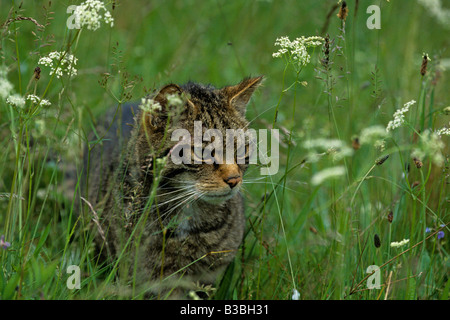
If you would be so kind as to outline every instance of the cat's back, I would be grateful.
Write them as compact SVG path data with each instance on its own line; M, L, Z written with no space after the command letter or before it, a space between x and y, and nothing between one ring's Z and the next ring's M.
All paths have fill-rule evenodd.
M84 151L83 160L84 166L82 192L82 197L87 196L91 204L95 206L110 189L110 179L125 155L125 147L130 139L133 126L135 113L137 112L137 104L130 103L112 108L106 113L103 119L99 121L94 131L89 136L89 142Z

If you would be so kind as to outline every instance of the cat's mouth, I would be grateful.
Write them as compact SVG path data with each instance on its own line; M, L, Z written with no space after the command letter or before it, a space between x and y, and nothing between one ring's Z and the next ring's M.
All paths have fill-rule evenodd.
M209 203L219 204L231 199L235 196L238 191L237 189L231 189L231 190L224 192L209 192L205 193L202 197L202 200Z

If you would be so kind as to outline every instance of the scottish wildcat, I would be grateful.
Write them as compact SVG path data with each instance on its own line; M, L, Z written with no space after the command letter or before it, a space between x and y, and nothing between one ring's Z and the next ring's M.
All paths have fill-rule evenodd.
M194 137L194 121L201 121L203 132L208 129L218 129L225 138L227 129L247 129L248 123L245 118L245 110L251 96L261 82L262 77L245 79L237 85L217 89L212 86L190 83L181 86L170 84L164 87L151 97L149 108L135 108L131 105L122 106L122 114L116 115L115 120L107 119L108 125L101 127L97 132L98 137L103 137L103 142L85 154L85 163L89 167L87 199L94 207L100 218L96 242L104 256L120 260L120 265L125 265L136 278L136 282L146 286L149 292L161 298L169 297L184 298L187 291L193 289L192 283L212 284L217 276L232 260L243 238L245 221L243 201L239 191L247 164L234 161L220 164L202 161L175 164L170 156L177 141L171 141L171 134L178 129L185 129ZM193 159L201 158L193 148L191 155Z

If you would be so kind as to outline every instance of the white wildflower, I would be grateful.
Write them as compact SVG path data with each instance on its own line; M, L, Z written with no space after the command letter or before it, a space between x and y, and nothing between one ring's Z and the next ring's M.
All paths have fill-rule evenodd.
M319 156L326 154L331 155L334 161L338 161L344 158L353 154L353 150L342 141L337 139L315 138L317 139L313 139L307 140L303 143L303 147L309 150L308 157L309 161L313 162L317 161ZM317 154L321 152L325 152L322 154Z
M317 173L312 177L311 182L312 184L316 186L321 184L322 183L326 180L344 175L345 173L345 168L342 166L338 166L336 167L328 168L321 171Z
M152 113L153 113L156 111L160 111L161 109L161 105L156 101L150 98L142 98L141 101L141 105L140 103L139 108L145 112Z
M375 125L363 129L360 135L360 140L362 144L369 144L381 138L385 138L387 135L386 131L384 127L379 125Z
M442 155L442 151L445 147L445 145L438 134L427 129L420 136L420 140L417 146L412 150L412 156L421 160L425 159L426 157L430 157L433 163L441 167L444 161L444 156Z
M171 106L178 107L183 105L184 103L182 99L179 94L168 94L166 97L168 105Z
M110 12L108 11L106 11L104 15L104 19L105 23L110 25L110 27L113 27L114 25L114 20Z
M13 89L13 85L5 78L0 78L0 98L3 100L7 98L9 96Z
M417 0L429 13L430 15L436 19L436 21L445 27L450 28L450 9L443 7L442 2L441 0Z
M450 127L445 127L441 128L435 131L435 132L438 136L449 135L450 135ZM450 126L450 123L449 124Z
M78 6L74 12L76 22L79 27L84 27L89 30L94 31L101 27L102 21L113 28L114 20L110 12L106 9L105 5L102 1L96 0L87 0Z
M36 95L30 94L26 97L26 100L30 100L33 104L37 104L40 103L40 105L44 107L46 106L50 106L51 104L48 100L44 99L42 99Z
M0 66L0 78L6 78L7 76L8 71L6 66Z
M70 54L62 52L54 51L47 56L39 58L38 64L50 67L50 75L56 74L57 79L61 77L66 73L69 77L77 75L77 71L75 68L78 59L74 56Z
M405 103L403 108L396 111L393 116L395 120L391 120L388 124L386 128L387 132L391 131L401 126L405 123L405 118L404 114L409 111L409 108L417 102L414 100L408 101L410 102Z
M7 77L7 71L6 67L0 67L0 99L4 100L5 99L12 93L14 87L13 86L8 80Z
M306 66L310 61L310 56L307 51L307 48L312 47L320 46L324 40L322 37L316 36L307 37L307 38L303 36L292 41L290 41L288 37L284 35L284 37L277 38L274 45L281 47L278 51L272 54L273 58L286 57L288 62L288 63L292 63L297 70L303 66Z
M385 145L385 140L383 140L387 137L388 133L387 133L385 128L379 125L374 125L376 126L371 126L364 129L362 131L359 138L361 144L370 144L381 151L384 151Z
M23 108L25 104L25 100L21 95L17 94L12 94L14 95L10 95L6 100L7 104L14 106L18 108Z
M299 300L300 298L300 293L295 289L293 289L292 301L293 300Z
M400 247L405 245L409 243L410 240L408 239L403 239L402 241L398 242L391 242L390 246L394 248L395 247Z
M450 115L450 106L449 106L445 108L444 109L443 111L445 115Z

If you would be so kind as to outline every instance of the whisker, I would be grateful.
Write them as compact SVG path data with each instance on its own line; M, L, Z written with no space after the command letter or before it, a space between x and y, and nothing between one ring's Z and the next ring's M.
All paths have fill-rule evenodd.
M282 185L282 184L267 182L252 182L246 183L244 180L243 184L266 184L270 186L278 186L290 191L297 193L299 193L299 191Z

